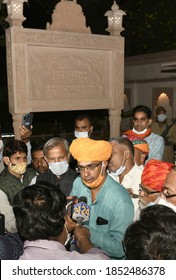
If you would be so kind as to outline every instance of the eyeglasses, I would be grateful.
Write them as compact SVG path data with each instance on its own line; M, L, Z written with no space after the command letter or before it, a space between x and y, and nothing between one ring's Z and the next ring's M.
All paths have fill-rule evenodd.
M81 173L81 172L85 171L85 169L89 170L90 171L96 170L94 169L99 166L101 163L102 162L100 162L96 164L92 164L85 166L78 165L75 170L76 170L77 173Z
M163 192L168 189L165 187L163 187L162 190L162 192L166 198L167 199L171 198L176 196L176 194L171 194L169 195Z
M157 193L161 193L158 191L149 191L146 189L140 184L139 187L139 192L142 192L143 191L145 195L151 195Z

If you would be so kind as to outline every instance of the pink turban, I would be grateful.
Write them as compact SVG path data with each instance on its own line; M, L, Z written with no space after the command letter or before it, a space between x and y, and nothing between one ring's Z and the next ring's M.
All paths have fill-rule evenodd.
M150 159L146 164L143 171L141 180L143 185L154 190L161 191L161 190L164 185L166 178L167 174L169 173L172 168L173 164L171 163L158 160L154 159Z
M79 138L74 140L70 146L70 152L75 159L80 162L81 161L105 161L109 159L111 155L112 151L112 147L110 143L108 141L100 140L93 140L89 138Z

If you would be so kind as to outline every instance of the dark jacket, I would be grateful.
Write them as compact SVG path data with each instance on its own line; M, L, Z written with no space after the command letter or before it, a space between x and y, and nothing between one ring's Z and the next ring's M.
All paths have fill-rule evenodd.
M75 171L70 168L64 173L65 174L60 175L59 179L55 174L54 175L50 169L49 169L43 173L39 174L36 179L36 183L47 181L47 182L51 183L57 187L58 187L59 184L60 189L65 195L66 197L69 196L70 193L72 189L73 183L77 175L76 171Z
M32 179L36 176L36 172L33 170L29 168L26 169L26 171L22 177L22 181L21 179L16 177L8 171L8 170L7 166L1 173L0 178L0 188L7 196L10 204L12 205L14 196L15 196L17 192L18 192L25 187L30 185Z

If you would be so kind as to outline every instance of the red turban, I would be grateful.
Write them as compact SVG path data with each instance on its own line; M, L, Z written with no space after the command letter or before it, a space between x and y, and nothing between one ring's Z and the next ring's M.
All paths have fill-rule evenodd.
M70 152L75 159L80 162L81 161L105 161L109 159L111 155L112 151L112 147L110 143L108 141L100 140L93 140L89 138L79 138L74 140L70 146Z
M161 190L164 185L167 174L169 173L172 168L173 164L171 163L158 160L154 159L150 159L146 164L143 171L141 179L143 185L147 187L157 191L161 191Z

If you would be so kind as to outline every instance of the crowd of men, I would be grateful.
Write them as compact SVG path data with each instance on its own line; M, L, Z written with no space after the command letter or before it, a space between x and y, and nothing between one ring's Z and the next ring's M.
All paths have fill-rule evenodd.
M4 167L0 175L0 214L5 217L5 232L0 237L0 259L7 259L118 259L175 259L176 253L176 238L174 234L176 215L176 170L172 161L163 161L165 146L164 137L152 131L152 112L146 105L138 105L133 110L133 127L118 137L112 138L107 141L93 139L93 124L89 116L82 114L75 119L74 139L71 143L60 137L51 138L45 143L30 143L31 130L24 127L20 128L21 140L12 139L5 144L1 143ZM166 252L156 240L162 235L161 240L165 244ZM147 246L157 249L156 255ZM153 243L146 240L151 236ZM137 251L140 243L140 255ZM172 239L172 246L168 243ZM140 233L135 235L135 231ZM165 230L165 235L161 234Z

